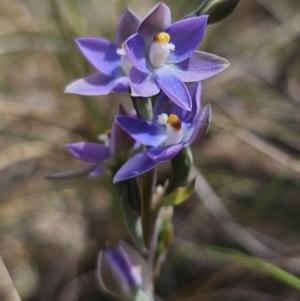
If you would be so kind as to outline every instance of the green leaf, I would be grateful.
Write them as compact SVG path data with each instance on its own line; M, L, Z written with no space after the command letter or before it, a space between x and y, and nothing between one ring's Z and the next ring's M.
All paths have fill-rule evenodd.
M243 266L245 266L256 271L270 276L299 290L300 290L300 279L292 274L264 260L232 249L214 246L199 246L188 243L190 244L179 249L185 257L188 251L189 256L196 256L197 259L200 254L216 260L231 262Z
M188 185L184 187L180 187L175 190L171 193L162 197L159 201L158 199L157 206L159 207L166 206L179 205L181 204L191 196L194 191L195 187L196 178L194 178Z

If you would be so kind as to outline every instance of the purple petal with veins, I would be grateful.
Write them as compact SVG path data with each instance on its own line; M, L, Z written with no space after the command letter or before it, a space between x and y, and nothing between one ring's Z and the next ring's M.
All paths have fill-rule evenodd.
M77 142L79 143L68 144L67 146L70 152L77 158L85 162L90 163L100 163L109 158L110 154L109 147L104 146L96 143L88 142Z
M65 89L65 93L73 93L81 95L88 95L92 96L99 95L104 95L108 94L112 92L112 88L115 82L116 82L116 78L115 77L111 77L100 73L92 75L91 75L87 77L76 80L68 85ZM121 92L124 92L129 89L128 85L127 88L123 83L122 87L123 91Z
M167 63L177 63L182 61L188 58L196 49L202 40L205 32L208 16L201 16L199 17L189 18L177 22L171 25L166 31L171 37L170 43L175 44L175 50L170 52Z
M126 7L124 12L120 18L117 26L116 35L116 40L115 38L116 43L120 48L123 42L133 34L137 32L137 29L140 23L140 21L138 17L131 11L127 8Z
M191 85L190 85L188 89L192 100L192 108L193 108L190 112L186 111L185 112L181 119L184 123L188 124L193 123L195 118L198 118L201 108L201 95L202 87L201 82L197 82ZM172 112L174 115L178 109L175 111L174 109Z
M83 37L85 38L80 38L76 39L76 43L83 54L87 59L96 69L100 71L104 74L109 76L113 76L115 77L123 73L121 66L121 55L117 54L117 50L119 46L107 40L99 38L87 37Z
M192 104L190 96L187 88L175 73L169 66L165 65L157 69L156 69L155 73L158 84L163 91L171 100L175 102L175 104L184 109L190 111L192 108Z
M148 146L157 146L164 142L166 138L166 133L163 127L154 123L144 120L136 118L124 116L119 116L115 118L119 124L132 138L141 143Z
M129 75L131 88L131 95L134 96L150 97L159 93L160 89L158 85L157 81L153 75L154 74L148 73L144 73L133 67L130 71Z
M96 164L93 164L79 168L71 170L54 173L45 176L46 179L60 179L71 178L80 177L89 174L95 169L96 169L98 165Z
M150 158L158 163L162 163L170 160L177 155L180 150L182 149L183 145L184 144L180 143L178 144L173 145L169 146L165 146L156 148L154 148L148 151L148 155Z
M189 138L189 135L185 135L184 139L185 145L189 145L193 143L196 139L202 139L206 134L208 130L210 124L211 118L211 108L209 104L207 105L206 105L199 119L195 121L195 123L193 126L193 130Z
M113 155L118 152L121 152L128 151L133 148L135 142L133 138L127 133L125 132L116 120L117 115L118 116L127 116L129 115L122 105L119 108L119 109L113 122L113 124L111 130L111 134L109 148L110 146L110 154Z
M100 166L98 167L89 173L89 177L93 177L91 178L97 177L103 174L107 169L107 167L105 166Z
M171 21L171 13L169 7L167 6L163 3L159 3L153 7L148 13L142 21L138 29L138 33L144 38L148 47L152 42L155 35L160 32L164 32L166 28L170 27Z
M174 106L175 106L174 102L173 102L169 99L167 95L162 92L161 92L158 97L155 103L153 110L153 120L155 123L158 119L158 116L164 113L168 115L171 113L173 105ZM182 108L181 110L183 111ZM179 115L178 117L180 117Z
M113 180L114 183L125 180L130 178L135 177L148 171L154 168L158 163L149 158L148 155L149 150L146 150L142 152L129 159L118 171L115 176Z
M135 34L128 39L125 44L125 52L126 50L127 57L134 67L136 67L139 71L147 73L150 72L150 68L151 68L147 59L147 48L144 40L141 35L137 34Z
M192 82L201 81L208 78L213 76L219 73L228 67L231 64L225 59L215 55L199 51L195 51L190 57L183 61L175 64L169 64L169 65L179 78L184 82Z
M112 81L111 86L111 92L121 93L124 92L130 92L130 82L128 77L126 76L122 76L124 77L119 77Z

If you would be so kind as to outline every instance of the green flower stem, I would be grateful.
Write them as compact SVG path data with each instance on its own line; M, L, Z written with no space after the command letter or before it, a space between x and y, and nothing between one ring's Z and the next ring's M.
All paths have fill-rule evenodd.
M141 176L140 179L141 203L141 217L142 229L145 247L147 250L145 257L151 275L152 275L154 267L153 268L157 241L158 232L156 228L158 212L152 209L152 205L155 191L156 187L157 171L156 167ZM152 102L151 98L132 97L132 101L138 117L145 120L153 120L153 113ZM153 291L153 280L151 276L147 284L147 290L148 295L152 295Z
M141 196L142 200L141 217L142 229L145 247L147 252L144 256L148 266L150 278L146 282L147 284L146 291L149 295L153 295L153 279L154 261L156 249L158 233L156 227L158 212L152 209L152 205L156 183L157 172L156 167L141 176Z
M139 118L147 120L152 120L153 116L153 114L152 103L151 98L136 97L132 97L132 101L135 109Z
M156 182L156 176L157 172L155 168L141 176L141 184L142 206L141 214L142 218L142 226L145 244L145 247L151 252L152 247L153 243L153 236L155 232L156 212L151 209L152 203Z
M153 240L153 237L156 220L156 215L151 209L152 201L155 190L156 182L156 168L146 173L141 176L141 194L142 204L141 208L142 226L145 245L149 252L149 255L151 252L151 248ZM153 114L152 102L151 98L136 97L132 97L133 105L136 111L139 118L146 120L152 120Z

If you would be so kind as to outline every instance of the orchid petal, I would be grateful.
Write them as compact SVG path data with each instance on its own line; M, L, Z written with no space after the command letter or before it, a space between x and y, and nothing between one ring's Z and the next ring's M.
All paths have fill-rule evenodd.
M169 7L167 6L163 3L159 3L153 7L148 13L142 21L138 29L138 33L145 39L147 46L151 46L150 45L153 41L154 36L158 33L160 32L164 32L166 28L170 27L171 21L171 13Z
M135 177L148 171L154 168L158 163L150 159L147 154L148 154L149 150L146 150L142 152L129 159L118 171L115 176L113 180L114 183L125 180L130 178Z
M180 79L184 82L192 82L201 81L208 78L213 76L219 73L228 67L231 64L225 59L215 55L199 51L195 51L190 57L183 61L179 63L173 64L169 64L169 65Z
M117 76L124 73L121 68L121 56L117 52L118 46L110 41L104 39L88 37L80 38L76 39L76 43L83 54L87 59L96 69L100 71L104 74L110 76Z
M180 107L186 110L190 111L192 108L192 104L190 96L187 88L175 73L168 65L164 65L163 67L157 68L155 73L158 84L165 94L176 104Z
M158 119L158 116L164 113L168 115L171 113L172 107L174 104L168 97L167 95L162 92L161 92L158 97L155 103L153 110L153 120L155 123ZM179 116L178 116L179 118L181 117Z
M210 104L206 105L200 117L191 128L191 133L190 131L184 136L185 144L185 145L189 145L193 143L196 139L200 140L201 139L205 136L208 130L210 124L211 118L211 109Z
M197 118L200 112L201 108L201 97L202 87L201 82L197 82L191 85L190 85L188 89L192 100L192 108L193 108L190 112L186 111L185 112L184 116L182 117L182 121L187 124L192 123L193 123L194 119ZM175 114L177 114L176 113L175 109L172 113Z
M112 77L99 73L87 77L76 80L68 85L65 89L65 93L71 93L83 95L105 95L111 93L114 85L117 86L119 91L125 92L125 91L130 89L124 85L118 86L119 80L114 77Z
M111 92L119 93L126 92L130 93L130 82L128 77L126 76L122 76L124 77L119 77L114 79L116 80L112 81L111 86L112 91Z
M148 156L153 160L158 163L162 163L168 161L177 155L180 150L182 149L183 145L184 144L180 143L178 144L177 144L169 146L165 146L157 148L154 148L148 151Z
M124 116L119 116L115 118L119 124L132 138L141 143L148 146L156 146L160 144L166 140L166 132L163 127L151 122L144 120L136 118Z
M125 40L129 38L132 34L136 33L140 22L139 18L130 10L126 7L124 12L120 18L117 26L116 35L116 40L115 38L116 43L120 48L125 41Z
M107 171L107 167L105 166L100 166L98 167L89 173L89 177L93 178L96 177L100 176L101 175Z
M88 142L77 142L79 143L68 144L67 146L70 152L77 158L85 162L90 163L100 163L109 158L110 156L109 148L105 146L96 143Z
M98 165L97 164L94 164L86 166L71 170L54 173L45 176L46 179L60 179L71 178L80 177L86 175L90 173L95 169L96 169Z
M150 97L159 93L160 89L155 78L151 73L144 73L133 67L130 71L129 75L131 88L131 95L134 96Z
M171 37L170 43L175 44L175 50L170 52L167 63L177 63L182 61L188 58L196 49L202 40L205 32L208 16L201 16L199 17L189 18L177 22L171 25L166 31Z
M137 33L130 37L125 43L125 49L127 56L128 60L132 63L132 65L138 69L139 71L147 73L150 72L150 66L146 58L147 58L147 50L146 46L145 41L142 36Z
M111 129L110 146L109 144L110 149L110 153L113 154L118 153L116 152L128 151L133 147L134 143L134 139L124 131L116 120L115 118ZM122 105L121 105L116 115L117 116L127 116L129 115L126 111Z

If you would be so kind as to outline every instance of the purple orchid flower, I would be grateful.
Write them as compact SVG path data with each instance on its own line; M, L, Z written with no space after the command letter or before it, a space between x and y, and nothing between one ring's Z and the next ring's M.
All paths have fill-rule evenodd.
M124 43L126 39L136 32L140 21L130 10L126 8L119 21L116 32L115 43L109 41L105 39L89 37L85 37L76 39L76 42L79 48L88 61L100 72L90 76L76 80L67 86L65 90L66 93L72 93L84 95L104 95L115 92L119 93L130 91L130 86L128 76L129 71L132 65L128 60L124 48Z
M191 112L184 110L175 104L163 93L159 96L155 104L153 122L148 121L132 117L124 116L119 116L116 119L120 126L135 140L151 148L144 150L128 160L118 171L114 178L114 183L133 177L137 176L148 171L156 166L160 163L166 162L176 156L182 148L189 145L197 138L203 138L208 130L211 116L211 109L208 103L199 118L201 103L201 83L195 83L188 88L192 99L193 110Z
M69 178L76 177L84 175L89 174L90 177L95 177L100 175L104 173L108 168L104 165L105 161L112 157L116 154L122 152L128 151L132 149L134 145L135 141L124 131L116 121L113 121L112 129L103 134L98 137L102 140L104 144L95 143L91 142L80 142L69 144L67 145L68 149L73 156L84 162L90 165L78 169L56 173L46 176L47 179L54 179ZM128 116L128 114L121 105L116 116Z
M203 52L195 51L204 36L208 16L202 16L181 20L175 23L171 24L171 17L170 10L164 3L159 3L150 10L139 26L136 34L132 35L125 43L125 50L128 58L134 67L130 70L129 74L132 96L136 96L149 97L157 94L161 90L173 101L180 107L189 111L192 109L192 101L187 89L183 82L195 82L203 80L212 76L220 72L229 66L229 62L226 60L217 56Z

